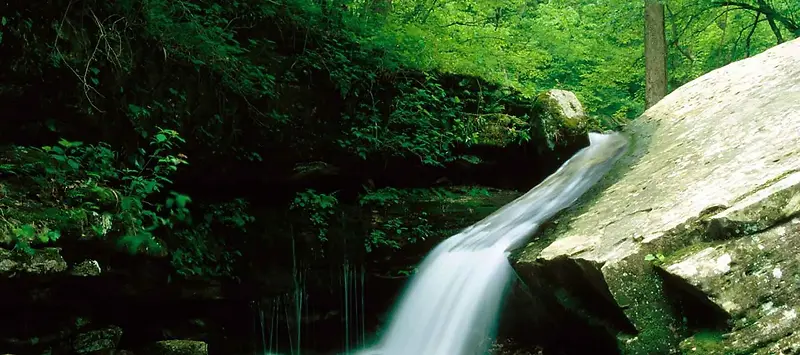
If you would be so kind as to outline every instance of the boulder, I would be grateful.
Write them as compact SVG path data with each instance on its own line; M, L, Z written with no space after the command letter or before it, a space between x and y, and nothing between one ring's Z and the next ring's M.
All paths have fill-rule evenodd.
M534 117L538 117L538 123L535 128L539 131L533 136L544 137L550 149L554 149L558 145L563 145L578 136L583 136L591 128L599 128L599 124L585 113L583 106L575 94L571 91L552 89L541 93L537 97L533 109Z
M590 129L600 129L599 121L587 115L582 104L574 92L552 88L539 94L525 117L519 117L506 114L488 114L476 115L473 121L475 133L475 143L504 147L513 144L520 144L522 137L531 137L537 140L544 139L549 149L553 150L558 146L565 146L579 137L583 137Z
M780 318L794 316L795 306L779 295L782 291L759 290L761 298L747 301L724 296L742 286L729 285L741 280L727 273L737 269L729 263L761 262L751 271L770 279L774 268L782 270L782 280L748 281L751 287L775 287L772 283L789 282L794 273L786 270L787 255L749 246L747 240L730 241L731 245L716 245L727 238L791 238L789 233L781 237L770 229L798 214L800 158L800 39L713 71L679 88L629 124L625 132L633 139L628 153L608 175L573 208L560 215L534 241L512 258L515 268L526 284L543 286L564 307L615 335L625 354L658 354L675 352L680 342L697 331L686 319L685 309L675 305L677 292L664 279L683 279L683 285L712 300L699 307L707 310L717 307L733 316L744 310L760 310L748 316L749 322L763 322L738 336L736 328L724 328L725 338L758 345L744 347L770 353L765 347L793 341L790 335L800 329L793 321ZM750 250L757 255L735 259L719 250ZM652 265L663 262L675 277L661 276ZM759 327L769 326L782 328L758 332ZM671 261L677 254L688 256L675 262ZM788 241L776 243L791 247Z

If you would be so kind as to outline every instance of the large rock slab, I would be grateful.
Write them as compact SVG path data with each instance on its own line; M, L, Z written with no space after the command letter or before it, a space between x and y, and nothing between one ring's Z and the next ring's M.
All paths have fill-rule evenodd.
M673 352L687 331L681 316L671 311L670 300L665 297L662 280L654 274L651 262L698 241L747 235L765 230L799 212L797 174L800 170L800 40L793 40L752 57L713 71L677 89L625 128L633 140L629 153L609 175L574 208L561 215L533 242L515 257L515 267L523 279L532 280L543 277L556 289L572 292L574 297L589 302L587 291L575 285L590 284L595 295L614 302L636 330L620 342L625 353L656 354ZM626 324L612 323L609 327L612 333L625 334Z

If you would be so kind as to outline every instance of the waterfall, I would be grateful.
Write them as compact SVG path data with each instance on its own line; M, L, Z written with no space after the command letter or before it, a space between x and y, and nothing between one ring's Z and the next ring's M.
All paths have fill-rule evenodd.
M542 223L572 204L604 175L626 150L627 140L620 134L589 133L590 145L577 153L545 180L522 196L480 221L442 242L427 255L408 285L394 311L386 332L374 347L360 351L360 355L474 355L486 354L497 326L497 317L512 279L513 271L507 260L509 251L524 245Z

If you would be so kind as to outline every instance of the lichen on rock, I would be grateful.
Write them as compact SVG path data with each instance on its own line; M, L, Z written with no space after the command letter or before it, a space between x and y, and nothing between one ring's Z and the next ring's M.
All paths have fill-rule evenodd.
M70 271L71 275L84 277L91 276L97 276L102 273L102 269L99 263L95 260L85 260L75 265L74 265Z

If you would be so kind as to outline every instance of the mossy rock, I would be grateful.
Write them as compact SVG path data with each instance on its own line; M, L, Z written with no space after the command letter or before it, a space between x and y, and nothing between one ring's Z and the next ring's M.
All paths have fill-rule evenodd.
M77 334L73 340L73 349L78 354L87 354L105 351L114 350L119 342L123 332L121 328L117 326L111 326L107 328L89 331L84 333Z
M67 265L58 248L48 248L26 252L19 249L11 250L0 248L0 276L5 277L10 277L26 275L32 275L37 276L61 273L67 270Z
M591 117L586 114L582 105L575 94L569 91L553 89L543 92L537 96L533 109L533 114L539 119L531 136L544 138L551 149L568 144L575 137L584 136L590 131L602 131L601 123L595 118Z
M208 355L208 346L205 342L188 340L166 340L164 341L160 341L149 347L146 353L153 355Z

